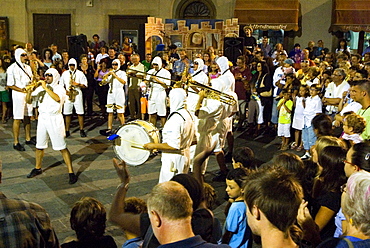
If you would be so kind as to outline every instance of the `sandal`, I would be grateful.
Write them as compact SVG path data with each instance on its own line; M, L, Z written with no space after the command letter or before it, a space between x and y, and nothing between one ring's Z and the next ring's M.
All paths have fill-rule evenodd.
M300 146L296 148L296 151L302 151L304 147L302 146Z
M291 149L293 149L293 150L297 148L298 146L294 141L291 145Z

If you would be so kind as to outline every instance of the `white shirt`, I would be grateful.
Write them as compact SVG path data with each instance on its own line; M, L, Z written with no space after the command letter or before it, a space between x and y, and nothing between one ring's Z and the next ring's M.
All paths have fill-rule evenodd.
M329 83L328 87L326 89L325 94L325 98L342 98L343 92L348 91L350 87L350 86L347 81L343 80L342 83L337 86L336 86L334 82ZM329 113L332 112L336 112L338 111L338 107L332 105L328 105L326 108L326 109Z
M181 109L177 111L174 111L178 113L173 113L170 117L166 122L162 131L163 143L167 143L170 146L179 150L182 150L190 147L195 133L195 128L193 120L189 112L185 109Z
M113 81L113 89L111 90L124 90L124 84L123 84L116 78L114 78ZM127 76L125 72L121 70L119 70L116 72L115 73L117 76L118 77L122 79L126 82L127 82ZM108 82L109 82L113 76L114 75L111 75L107 78ZM109 83L109 90L112 86L111 83L110 85Z
M190 86L189 88L187 100L187 109L192 112L195 112L195 110L199 97L200 96L196 93L192 92L193 90ZM208 86L209 84L209 79L207 75L202 71L201 72L194 76L193 76L192 80L193 80L201 84Z
M31 67L25 64L19 64L24 67L22 68L26 71L25 72L15 63L14 63L8 67L7 72L7 85L10 86L16 86L22 89L32 81L33 76Z
M170 80L171 78L171 73L165 69L163 68L161 68L158 72L154 69L149 70L148 73L149 74L146 79L149 80L151 76L151 75L160 77L159 80L160 81L164 83L168 86L170 86L171 82ZM160 84L151 82L151 86L153 91L163 91L166 89ZM169 78L167 79L162 79L164 78Z
M317 94L315 97L311 97L311 96L306 98L305 108L303 112L304 118L304 124L306 127L310 127L311 125L312 120L318 113L322 113L322 102L319 96Z
M62 85L57 85L53 87L53 92L59 96L60 100L59 102L55 101L46 91L42 102L41 102L39 97L38 101L39 99L39 106L38 110L40 115L45 114L54 115L61 114L62 112L62 108L66 98L66 91ZM32 96L36 96L40 93L44 91L45 91L40 85L33 93L32 91Z
M104 54L104 55L100 53L99 53L96 58L95 61L96 64L99 64L101 62L99 61L105 58L110 56L108 54Z

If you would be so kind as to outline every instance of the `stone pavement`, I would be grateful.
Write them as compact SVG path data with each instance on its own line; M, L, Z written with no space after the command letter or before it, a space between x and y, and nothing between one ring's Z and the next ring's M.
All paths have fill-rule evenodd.
M71 127L71 137L67 138L67 145L72 155L73 167L79 178L78 182L73 185L68 184L68 173L59 151L55 151L50 147L45 150L45 156L43 162L43 174L31 179L25 177L35 165L35 147L25 145L26 151L20 152L13 149L12 144L13 140L11 132L12 120L0 126L0 159L3 165L3 174L0 189L8 198L17 198L38 203L45 208L50 215L53 225L61 244L75 235L69 224L69 216L71 208L74 202L85 196L93 197L102 202L108 211L119 181L112 163L112 159L115 155L112 147L112 143L103 136L99 135L99 130L106 127L105 121L95 117L86 121L87 138L80 138L76 118L73 119ZM136 196L144 199L158 180L160 167L160 156L159 154L142 165L128 168L132 176L128 196ZM264 162L268 161L277 150L278 145L265 145L272 140L254 141L244 134L236 133L235 147L249 145L256 154L257 159ZM218 166L214 156L211 156L208 171L204 179L218 191L218 207L214 209L215 216L223 223L225 219L223 212L225 204L223 198L225 194L225 182L212 182L213 173L217 170ZM112 235L120 247L125 241L121 230L110 223L107 223L107 234ZM32 121L32 135L35 135L36 121ZM21 129L20 140L24 145L24 131Z

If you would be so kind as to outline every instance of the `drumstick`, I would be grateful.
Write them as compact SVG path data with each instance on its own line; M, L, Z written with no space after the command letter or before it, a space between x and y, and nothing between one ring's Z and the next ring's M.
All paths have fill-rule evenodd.
M130 147L143 150L148 150L142 147L134 146L133 145Z
M140 146L141 146L143 145L129 140L123 139L121 136L121 140L124 141L134 144Z

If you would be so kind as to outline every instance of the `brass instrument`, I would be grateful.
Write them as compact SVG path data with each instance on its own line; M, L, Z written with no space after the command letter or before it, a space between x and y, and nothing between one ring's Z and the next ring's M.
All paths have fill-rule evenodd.
M35 81L34 79L33 82L25 87L26 95L26 103L31 104L32 102L32 97L31 95L33 91L37 88L42 85L43 80Z
M112 69L110 69L108 73L103 76L102 81L99 82L99 86L103 86L109 83L107 80L110 75L111 75L110 72L114 70Z
M110 104L104 105L108 108L112 108L113 110L122 109L123 107L114 103L115 104Z
M73 75L73 73L70 73L70 83L67 94L69 96L69 100L72 102L76 102L75 101L76 96L80 93L75 89L75 86L73 84L74 80Z
M32 99L31 94L35 89L41 85L41 81L38 81L39 77L37 72L38 66L38 64L36 60L31 60L31 61L33 64L33 66L31 66L33 77L32 82L28 85L25 88L26 94L27 92L26 101L29 105L30 104L32 103Z
M233 96L232 96L228 94L214 89L209 86L207 86L192 80L182 81L178 81L170 79L164 77L156 76L156 77L160 78L174 82L174 86L170 87L171 88L176 88L180 87L185 89L186 90L187 90L189 86L196 87L206 91L207 98L218 100L223 103L231 105L235 105L236 101ZM143 76L149 75L154 76L152 75L147 73L132 69L128 69L128 70L145 75ZM133 77L142 79L143 78L127 73L128 77ZM145 81L150 81L154 83L158 83L155 81L151 80L147 80ZM198 92L194 92L192 93L196 93Z

